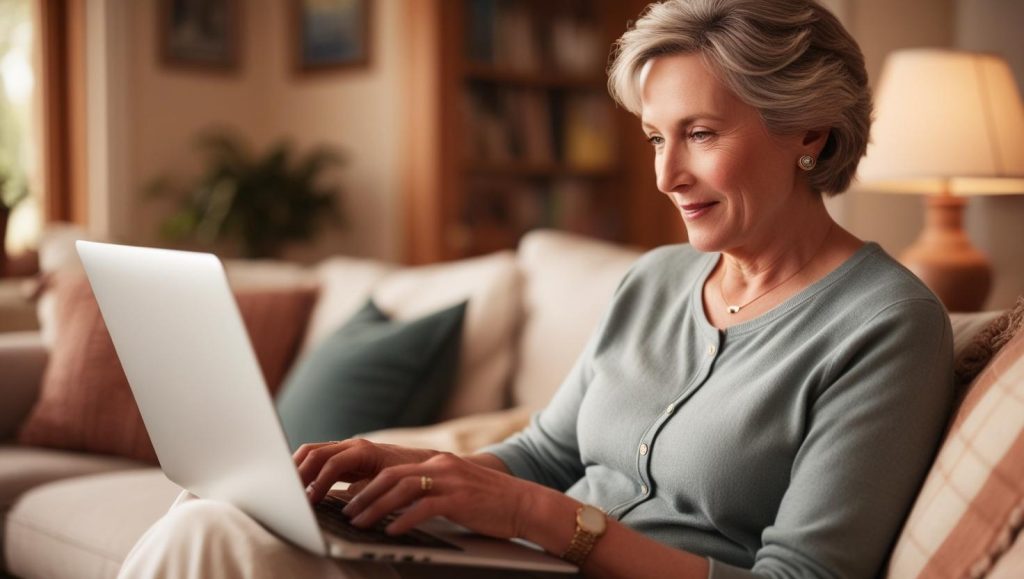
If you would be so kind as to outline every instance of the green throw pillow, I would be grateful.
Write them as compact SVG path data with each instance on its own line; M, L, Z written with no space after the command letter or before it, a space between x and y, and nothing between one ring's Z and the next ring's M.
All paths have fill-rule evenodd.
M298 362L287 378L277 398L277 410L292 450L305 443L345 439L358 434L385 428L427 425L437 417L455 380L466 302L412 321L392 321L370 300L361 310L306 357Z

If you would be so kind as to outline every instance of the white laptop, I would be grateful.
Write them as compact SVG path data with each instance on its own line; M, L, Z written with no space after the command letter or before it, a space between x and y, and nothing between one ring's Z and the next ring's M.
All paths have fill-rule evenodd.
M166 477L199 497L230 502L287 541L316 554L346 559L447 564L572 573L577 568L524 543L485 538L437 518L395 541L380 532L365 531L349 526L326 501L315 509L309 504L220 260L211 254L144 248L78 241L76 246Z

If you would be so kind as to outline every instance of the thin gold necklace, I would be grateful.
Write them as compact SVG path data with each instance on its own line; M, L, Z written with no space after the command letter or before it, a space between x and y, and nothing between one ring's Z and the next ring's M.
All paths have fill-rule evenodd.
M724 304L727 306L727 313L732 314L739 313L742 309L746 307L770 293L792 279L806 268L822 250L834 226L834 222L831 222L825 236L816 250L811 256L797 271L769 289L754 298L743 304L737 305L730 305L729 301L724 294L724 284L725 274L723 269L723 274L722 279L719 284L720 295Z

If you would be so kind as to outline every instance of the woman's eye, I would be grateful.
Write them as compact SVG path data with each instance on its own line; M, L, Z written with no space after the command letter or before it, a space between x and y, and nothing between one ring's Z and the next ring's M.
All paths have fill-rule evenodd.
M663 144L664 140L663 138L657 135L654 135L647 138L648 142L653 145L656 146Z
M706 141L713 137L713 133L709 131L698 130L690 133L689 137L693 141L697 143L701 143Z

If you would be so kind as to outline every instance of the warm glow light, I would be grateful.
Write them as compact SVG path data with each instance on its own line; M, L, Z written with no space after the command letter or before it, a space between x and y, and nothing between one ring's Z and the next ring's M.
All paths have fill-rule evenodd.
M10 101L17 105L27 104L31 97L34 86L34 76L30 59L31 24L24 23L15 28L11 49L0 63L0 80Z
M859 189L908 193L966 195L1024 193L1024 107L1011 70L1005 60L995 55L935 49L914 49L894 52L887 58L876 96L876 120L872 128L871 143L859 169Z

